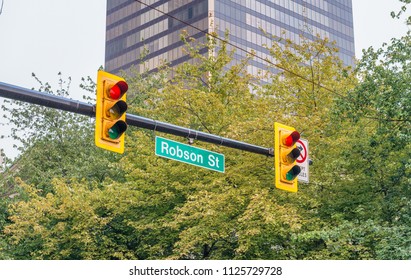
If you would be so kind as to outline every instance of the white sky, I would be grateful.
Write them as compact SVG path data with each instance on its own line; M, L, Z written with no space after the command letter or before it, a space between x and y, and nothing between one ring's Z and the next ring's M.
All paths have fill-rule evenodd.
M100 0L0 0L0 5L4 1L3 11L0 17L0 81L11 84L28 88L37 87L37 83L31 76L32 71L44 82L50 82L53 86L57 85L58 77L57 73L61 71L64 77L72 77L71 95L73 99L78 99L84 94L78 86L82 77L90 76L95 80L98 67L104 64L105 30L106 1ZM370 46L380 47L383 42L387 42L394 37L401 37L408 29L402 21L392 19L390 15L391 10L399 11L401 4L398 0L353 0L355 42L356 46L356 56L361 58L361 50ZM0 140L0 149L3 148L7 156L12 157L16 155L9 140ZM7 127L0 126L0 134L7 131ZM0 118L3 114L0 108Z

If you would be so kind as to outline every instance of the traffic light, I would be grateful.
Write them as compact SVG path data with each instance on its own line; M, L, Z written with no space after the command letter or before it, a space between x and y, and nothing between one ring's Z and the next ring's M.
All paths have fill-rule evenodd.
M124 79L104 71L98 71L97 84L96 122L95 125L95 145L107 150L119 153L124 153L124 133L127 129L127 125L125 121L127 107L126 98L126 93L128 89L128 86Z
M297 165L296 160L300 155L300 150L296 147L296 143L300 138L300 134L292 127L284 125L279 123L274 123L275 139L274 147L275 167L275 185L277 188L285 190L291 192L297 192L298 188L297 180L296 178L301 171L301 168Z

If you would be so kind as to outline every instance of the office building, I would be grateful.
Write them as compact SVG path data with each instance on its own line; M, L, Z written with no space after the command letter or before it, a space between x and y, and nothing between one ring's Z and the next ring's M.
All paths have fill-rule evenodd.
M261 28L270 34L287 38L299 43L301 33L306 38L313 39L317 33L322 37L327 37L336 42L340 57L346 65L354 65L354 36L353 25L352 0L140 0L151 7L134 0L107 0L106 47L105 67L107 71L116 73L122 70L126 70L135 64L142 72L142 66L138 66L140 57L147 51L145 58L146 66L149 70L155 69L162 61L166 61L173 66L188 60L188 55L182 51L183 45L180 36L183 30L200 43L205 41L205 32L217 32L222 39L226 30L230 32L229 41L239 47L248 51L254 50L257 55L264 57L267 52L262 45L269 44L270 39L262 33ZM253 73L260 69L265 69L265 63L254 58L248 67L248 71ZM234 57L237 62L247 54L243 51L237 50ZM201 49L201 53L208 54L208 49Z

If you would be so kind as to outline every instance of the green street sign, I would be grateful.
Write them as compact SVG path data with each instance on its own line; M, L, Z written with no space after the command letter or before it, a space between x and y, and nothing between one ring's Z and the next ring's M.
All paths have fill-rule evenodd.
M224 173L225 169L225 160L224 155L188 145L174 141L164 138L156 136L155 141L155 154L158 156L178 161L189 164L216 171Z

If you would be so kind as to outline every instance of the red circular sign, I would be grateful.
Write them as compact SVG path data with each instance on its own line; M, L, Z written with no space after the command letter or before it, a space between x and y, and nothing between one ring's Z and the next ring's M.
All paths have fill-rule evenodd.
M300 140L298 140L297 143L301 144L302 150L299 148L301 152L300 156L298 157L296 161L299 163L303 163L307 158L307 149L303 142Z

